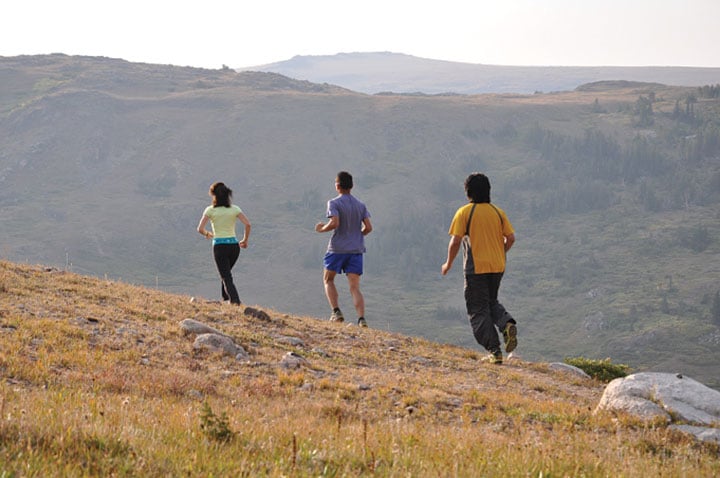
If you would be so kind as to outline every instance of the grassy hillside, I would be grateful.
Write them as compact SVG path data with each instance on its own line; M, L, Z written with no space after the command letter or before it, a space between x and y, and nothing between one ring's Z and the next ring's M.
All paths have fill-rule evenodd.
M0 257L19 262L52 264L62 269L198 297L217 298L219 285L208 245L195 231L211 182L223 180L235 190L235 199L253 222L253 235L235 270L242 300L303 316L326 317L328 310L321 283L321 259L328 237L314 233L313 225L324 218L326 200L334 195L333 175L344 168L355 174L355 194L367 202L376 229L367 240L366 272L363 281L370 327L475 348L463 310L461 267L444 279L438 273L446 251L448 226L454 210L465 201L461 182L470 171L482 170L492 178L492 201L506 209L519 238L511 253L500 297L520 322L520 355L529 360L560 360L567 356L610 357L639 370L679 371L715 387L720 386L720 320L712 303L720 288L720 101L715 90L622 82L595 83L574 91L532 95L416 96L360 94L332 86L293 80L274 74L134 64L117 59L52 56L0 58L0 222ZM341 305L350 316L347 290L341 289Z
M240 308L49 268L0 261L0 474L11 476L457 476L716 476L720 470L717 446L702 445L656 424L644 424L628 416L591 413L602 395L603 384L550 371L545 364L513 360L501 366L484 364L476 351L389 332L323 322L307 317L287 315L268 309L269 321L243 315ZM251 355L247 362L193 348L193 337L182 335L178 322L190 317L228 334ZM289 351L305 359L305 364L295 369L279 365Z

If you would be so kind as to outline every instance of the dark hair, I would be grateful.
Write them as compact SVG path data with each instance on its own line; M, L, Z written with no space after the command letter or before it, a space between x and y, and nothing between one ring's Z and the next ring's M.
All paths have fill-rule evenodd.
M211 185L209 192L213 199L212 203L214 207L222 206L226 207L230 207L231 204L232 190L225 185L225 184L221 182L217 182Z
M487 176L481 173L474 172L467 177L464 184L467 197L474 203L490 203L490 188L491 190L490 182Z
M341 189L348 190L353 189L353 179L351 174L345 171L342 171L337 174L337 181Z

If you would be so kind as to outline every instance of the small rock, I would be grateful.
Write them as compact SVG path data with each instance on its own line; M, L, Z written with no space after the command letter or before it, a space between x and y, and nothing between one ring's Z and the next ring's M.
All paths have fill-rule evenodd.
M302 366L308 366L309 364L307 360L299 355L293 352L287 352L280 361L280 365L285 368L299 368Z
M583 378L591 378L586 372L579 368L565 363L558 362L554 362L549 364L550 370L558 371L571 374Z
M265 321L270 321L271 319L269 315L265 312L259 309L254 308L250 307L246 307L244 310L244 315L246 315Z

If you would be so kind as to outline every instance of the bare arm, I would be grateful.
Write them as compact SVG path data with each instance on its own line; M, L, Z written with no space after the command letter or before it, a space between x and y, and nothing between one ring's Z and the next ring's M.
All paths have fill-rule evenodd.
M331 231L337 228L340 224L339 217L335 216L332 216L327 223L318 222L315 227L316 232L321 232L319 233Z
M245 214L241 212L236 216L244 226L244 233L243 237L239 242L240 248L247 248L248 244L248 241L251 229L251 224L249 220L245 215Z
M504 246L505 252L509 251L513 245L515 241L515 235L513 234L508 235L510 236L505 236L505 242Z
M373 229L371 222L369 217L364 219L363 218L363 223L361 231L364 236L368 235Z
M209 220L209 216L203 215L197 227L197 231L207 239L211 239L213 237L213 233L208 231L205 229L206 225Z
M446 275L451 268L454 261L459 251L460 247L462 243L462 237L453 235L450 239L448 246L447 257L446 262L442 265L441 270L442 275Z

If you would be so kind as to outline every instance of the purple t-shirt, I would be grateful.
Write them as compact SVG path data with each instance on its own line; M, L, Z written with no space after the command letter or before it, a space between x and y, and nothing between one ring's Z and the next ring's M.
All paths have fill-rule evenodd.
M339 217L339 226L333 232L328 245L328 252L339 253L365 253L364 238L362 231L363 220L370 217L370 215L364 203L360 201L350 194L342 194L328 201L327 208L327 217Z

